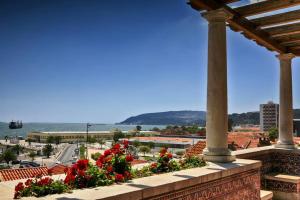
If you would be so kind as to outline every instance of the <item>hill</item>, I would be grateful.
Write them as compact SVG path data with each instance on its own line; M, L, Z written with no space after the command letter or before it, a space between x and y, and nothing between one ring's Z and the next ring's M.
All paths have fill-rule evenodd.
M127 119L120 123L121 124L126 124L131 125L129 124L140 125L138 124L145 125L190 125L195 124L204 125L205 123L205 119L206 113L203 111L168 111L170 112L165 112L149 113L143 114L136 116L131 117Z
M168 111L170 112L165 112L149 113L143 114L136 116L130 117L118 124L135 125L191 125L196 124L201 126L205 126L206 112L204 111ZM257 112L237 113L230 114L229 117L233 122L234 125L247 124L252 124L259 125L259 121L260 119L258 110ZM294 119L300 119L300 109L294 109Z

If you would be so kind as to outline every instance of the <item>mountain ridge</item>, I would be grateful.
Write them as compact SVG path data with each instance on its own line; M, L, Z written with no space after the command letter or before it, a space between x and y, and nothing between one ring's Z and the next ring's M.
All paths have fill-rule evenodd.
M204 111L180 110L182 111L170 111L162 112L144 113L136 116L132 116L117 124L132 125L190 125L197 124L201 126L205 126L206 118L206 112ZM231 119L234 125L247 124L252 124L259 125L259 111L252 111L254 112L236 113L229 114L229 119ZM300 118L300 109L294 109L294 118Z

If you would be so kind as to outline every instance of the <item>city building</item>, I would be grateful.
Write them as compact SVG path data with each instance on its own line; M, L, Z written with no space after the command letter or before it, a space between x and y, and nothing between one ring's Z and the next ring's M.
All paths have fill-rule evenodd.
M278 128L279 116L279 104L276 104L271 101L270 101L266 104L261 104L260 107L260 130L263 131L267 131L274 127Z
M293 122L293 130L294 134L296 137L300 137L300 119L294 119Z

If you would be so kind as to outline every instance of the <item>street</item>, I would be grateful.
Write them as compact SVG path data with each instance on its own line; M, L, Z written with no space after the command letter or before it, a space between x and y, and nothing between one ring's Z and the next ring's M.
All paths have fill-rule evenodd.
M61 164L67 165L71 165L72 164L73 156L74 154L75 156L75 152L74 151L77 147L77 145L75 144L68 144L66 147L57 159L57 160L61 162Z

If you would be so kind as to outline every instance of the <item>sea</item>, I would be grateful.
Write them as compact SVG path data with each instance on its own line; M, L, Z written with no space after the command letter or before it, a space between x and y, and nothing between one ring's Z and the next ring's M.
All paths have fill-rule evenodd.
M5 136L21 136L26 137L27 133L35 131L47 131L45 132L52 131L86 131L86 123L23 123L23 128L19 129L9 129L8 124L9 123L0 123L0 139L4 139ZM89 131L109 131L117 128L123 131L127 131L136 128L136 125L125 125L105 124L95 124L97 125L92 125L89 129ZM160 128L160 129L165 127L166 126L156 125L140 125L142 126L142 130L146 131L156 127Z

